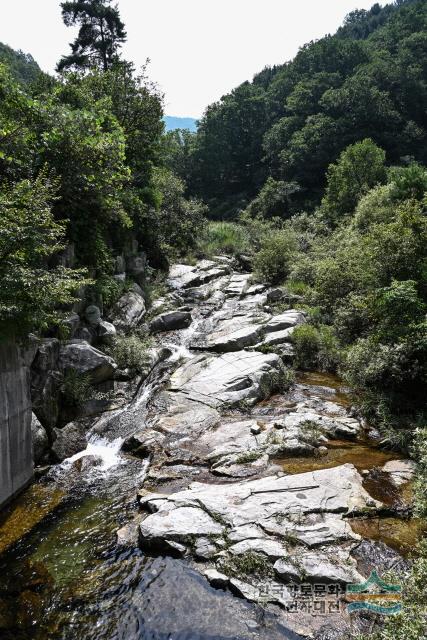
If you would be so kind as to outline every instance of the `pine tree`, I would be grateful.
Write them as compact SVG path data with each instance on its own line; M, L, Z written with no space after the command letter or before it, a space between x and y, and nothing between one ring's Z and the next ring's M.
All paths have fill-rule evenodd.
M121 20L117 5L110 6L112 0L74 0L61 3L63 20L66 26L80 25L78 36L70 46L72 51L70 55L62 57L57 66L57 72L69 69L80 69L97 68L107 71L119 57L118 51L127 38L124 24Z

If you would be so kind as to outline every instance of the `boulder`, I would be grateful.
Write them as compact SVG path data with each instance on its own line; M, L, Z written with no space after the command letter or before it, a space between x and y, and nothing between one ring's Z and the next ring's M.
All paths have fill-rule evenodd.
M251 273L240 274L236 273L231 276L228 284L225 290L225 294L228 296L240 296L244 294L249 288L252 275Z
M217 356L201 355L190 360L180 367L172 376L170 382L171 391L180 391L190 397L215 407L225 404L235 405L243 401L253 403L269 395L274 388L277 381L277 377L283 370L283 364L279 356L275 354L264 354L257 352L238 351Z
M279 287L271 289L267 293L267 300L269 303L273 302L277 302L281 300L285 295L285 290Z
M62 371L66 371L72 369L82 374L90 373L93 384L96 384L112 378L117 368L117 366L113 359L97 349L91 346L84 341L73 341L64 344L60 350L59 365Z
M36 465L42 462L45 455L49 448L49 441L48 436L46 431L37 418L33 412L32 416L31 427L32 442L33 452L33 458Z
M189 327L192 321L191 313L187 311L173 311L160 314L153 319L150 324L150 332L153 333L183 329Z
M117 333L115 326L111 323L110 323L102 319L98 325L98 335L99 339L103 344L110 345L113 343Z
M292 309L279 315L273 316L264 326L265 333L270 333L284 330L293 327L297 326L306 322L306 318L304 313L297 310Z
M115 305L111 314L113 323L120 331L127 331L137 326L144 317L146 310L144 298L136 292L131 290L124 294Z
M257 318L250 315L245 317L225 319L217 323L214 331L204 335L195 336L191 345L193 349L213 351L220 353L239 351L254 344L260 340L263 332L263 328Z
M280 345L282 344L291 342L291 338L295 327L289 327L289 328L269 333L265 337L259 344L255 345L255 349L260 347Z
M82 424L75 422L74 423L70 423L61 429L54 429L54 441L51 448L55 458L60 462L86 449L88 442L87 444L86 430Z
M186 289L194 287L198 287L222 276L229 272L229 267L224 264L218 265L215 261L204 260L193 266L178 264L172 266L170 270L168 282L170 287L177 290Z
M391 460L385 464L382 468L382 470L390 475L393 481L396 486L400 486L412 480L416 471L416 463L411 460Z
M92 327L97 327L101 320L101 309L96 305L92 304L85 308L85 318L88 324Z
M126 272L133 277L137 281L141 282L144 276L147 264L147 256L143 251L138 254L133 256L128 256L126 259Z
M141 523L141 532L146 544L153 540L168 538L180 540L190 534L194 536L226 535L229 540L240 528L258 523L259 538L255 545L257 549L262 548L262 538L273 555L280 555L283 550L271 545L278 539L286 541L288 536L295 540L295 529L303 536L306 529L307 536L322 535L324 544L343 539L345 530L348 538L359 539L355 534L351 534L343 517L355 513L373 511L383 505L372 499L363 487L362 478L352 464L346 464L335 468L287 476L271 476L255 480L222 485L210 485L194 482L186 490L163 497L153 493L153 499L145 495L145 508L152 513ZM240 549L242 553L248 550L253 543L246 542ZM250 532L248 538L242 537L241 542L254 537ZM322 522L319 514L326 514L327 518Z
M80 326L77 330L74 335L74 339L87 342L90 346L96 340L97 334L97 327L87 326Z
M124 274L126 270L126 263L123 255L122 254L115 257L114 268L115 274Z

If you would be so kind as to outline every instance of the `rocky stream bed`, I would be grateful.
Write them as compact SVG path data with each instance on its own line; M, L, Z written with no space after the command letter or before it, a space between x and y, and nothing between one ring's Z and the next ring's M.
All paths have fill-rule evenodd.
M250 273L238 273L230 259L222 257L192 265L175 265L169 274L169 292L153 306L158 312L149 324L156 344L147 378L119 386L121 402L110 403L101 414L72 423L79 434L84 425L84 449L50 469L6 510L0 518L0 638L196 640L307 638L344 639L349 630L368 629L373 623L372 617L346 613L345 585L364 581L372 570L405 572L408 555L420 534L418 522L410 517L412 463L378 446L378 434L356 416L351 408L350 394L334 376L301 372L291 385L288 367L292 360L291 336L294 328L307 320L283 290L253 283ZM78 359L83 340L62 348L62 358ZM98 370L102 379L106 365L112 372L116 366L109 360L100 362ZM142 307L136 303L135 323L144 322ZM131 294L121 321L135 307ZM59 452L65 430L56 445Z

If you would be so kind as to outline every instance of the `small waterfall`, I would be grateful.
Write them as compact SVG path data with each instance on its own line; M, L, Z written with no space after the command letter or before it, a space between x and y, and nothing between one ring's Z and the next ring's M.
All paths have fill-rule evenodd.
M112 441L93 435L90 438L86 449L65 460L61 466L63 467L68 467L76 461L87 456L94 456L101 459L102 463L97 466L97 470L106 471L117 466L123 462L120 452L123 442L123 438L118 438Z

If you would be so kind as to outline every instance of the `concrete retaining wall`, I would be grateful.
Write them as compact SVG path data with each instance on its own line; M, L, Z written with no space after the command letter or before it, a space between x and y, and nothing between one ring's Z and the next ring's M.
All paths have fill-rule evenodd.
M0 344L0 508L10 499L30 482L33 476L33 465L31 431L31 419L32 415L30 391L29 370L23 354L15 344Z

